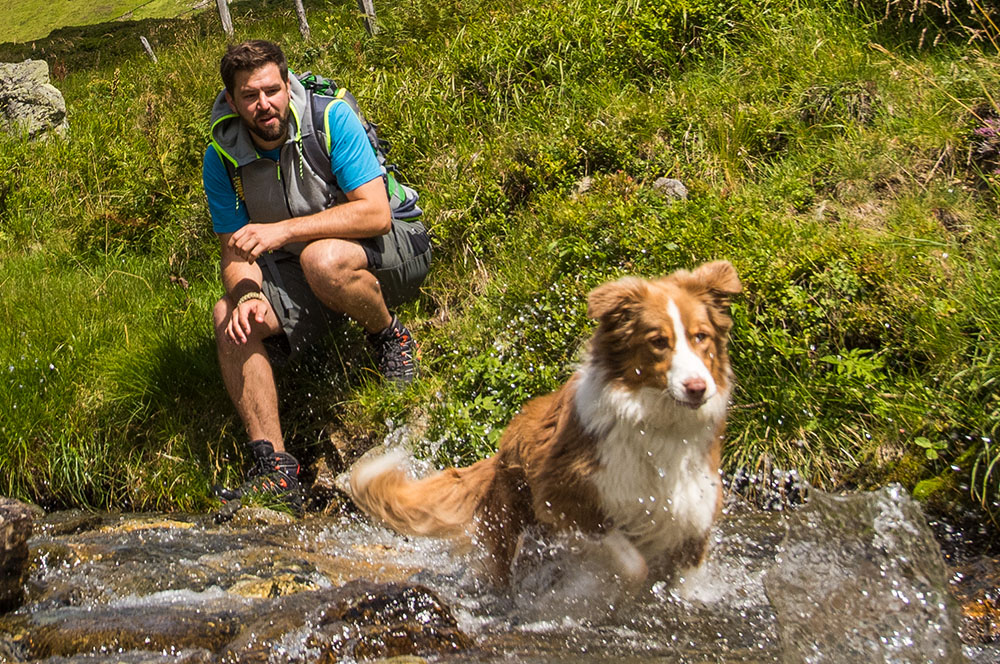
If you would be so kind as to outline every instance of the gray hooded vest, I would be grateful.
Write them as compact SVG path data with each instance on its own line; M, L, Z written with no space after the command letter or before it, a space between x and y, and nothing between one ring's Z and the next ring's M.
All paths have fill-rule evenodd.
M239 201L244 201L251 220L255 223L275 222L324 210L346 200L344 194L316 171L305 157L304 140L321 129L315 127L307 91L294 76L289 76L290 100L290 113L287 141L281 146L279 162L260 157L247 129L226 101L224 91L219 94L213 106L211 121L212 145L227 168ZM297 243L284 248L299 254L305 243Z

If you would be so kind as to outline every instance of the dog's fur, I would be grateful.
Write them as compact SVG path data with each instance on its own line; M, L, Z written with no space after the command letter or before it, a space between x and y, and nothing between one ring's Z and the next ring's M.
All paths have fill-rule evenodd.
M665 576L700 564L706 552L710 528L721 507L720 451L732 377L728 359L729 301L742 287L730 262L718 261L652 281L629 277L599 286L588 295L588 315L599 322L582 366L560 390L528 402L505 430L497 455L464 468L449 468L424 479L412 480L398 467L399 457L388 456L358 465L350 475L354 501L369 514L401 533L436 536L471 535L488 549L490 573L499 584L507 582L521 533L529 526L602 535L621 575L635 582L648 574L647 560Z

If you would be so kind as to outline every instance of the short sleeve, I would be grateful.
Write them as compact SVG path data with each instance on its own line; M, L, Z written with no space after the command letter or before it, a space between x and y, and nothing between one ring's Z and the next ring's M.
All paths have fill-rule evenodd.
M327 119L329 124L331 167L340 189L345 192L351 191L383 175L381 167L360 121L346 101L330 104L327 110Z
M245 204L238 199L221 157L211 145L207 148L203 161L203 183L213 224L213 230L217 233L232 233L249 223L249 216Z

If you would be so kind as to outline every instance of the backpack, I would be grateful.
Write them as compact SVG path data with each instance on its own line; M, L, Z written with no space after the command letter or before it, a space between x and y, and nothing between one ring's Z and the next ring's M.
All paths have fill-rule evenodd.
M314 127L323 127L325 123L324 114L330 102L338 99L346 102L361 122L382 170L393 219L415 219L423 213L417 205L419 195L415 190L399 181L399 171L397 166L386 159L391 146L390 142L378 138L377 126L366 119L353 94L330 79L308 71L300 74L294 74L309 94L309 106L312 110ZM330 185L336 184L330 168L330 156L325 142L314 132L309 139L303 141L303 153L312 168Z

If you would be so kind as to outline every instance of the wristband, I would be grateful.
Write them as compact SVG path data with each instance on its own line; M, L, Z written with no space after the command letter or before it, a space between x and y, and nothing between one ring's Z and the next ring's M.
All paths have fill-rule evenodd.
M249 300L258 299L266 302L267 300L263 293L260 291L251 291L246 293L237 301L236 306L237 308L244 303Z

